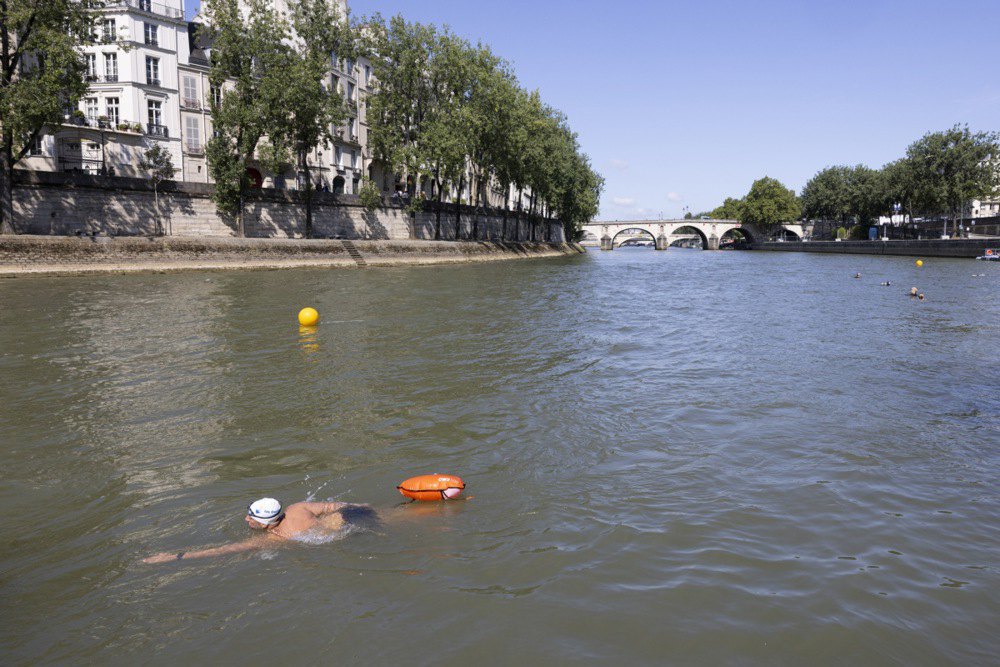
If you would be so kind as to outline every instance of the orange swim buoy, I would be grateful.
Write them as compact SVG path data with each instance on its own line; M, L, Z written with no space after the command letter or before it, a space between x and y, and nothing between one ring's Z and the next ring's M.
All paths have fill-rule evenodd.
M465 484L462 479L456 476L439 474L432 474L413 477L402 482L396 487L402 495L418 501L433 501L454 499L464 490Z

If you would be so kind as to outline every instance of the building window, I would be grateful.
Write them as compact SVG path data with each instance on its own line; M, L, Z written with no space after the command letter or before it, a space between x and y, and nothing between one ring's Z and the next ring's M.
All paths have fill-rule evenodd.
M112 128L114 128L120 123L119 101L119 97L110 97L106 99L106 114L109 123Z
M365 75L364 76L364 83L366 86L370 83L372 69L368 64L364 68Z
M155 24L145 23L144 25L145 45L158 46L158 26Z
M217 107L221 105L222 97L222 92L220 86L214 84L210 84L210 92L213 106Z
M332 88L338 95L341 94L340 79L336 75L332 75L331 82Z
M96 54L89 53L91 54L85 54L87 71L86 72L86 79L89 81L93 81L97 79L97 65Z
M139 9L143 11L150 12L152 11L152 0L139 0Z
M347 88L347 98L349 102L354 102L355 96L355 84L348 81Z
M343 152L341 146L336 146L335 149L335 163L334 161L335 166L342 167L343 165Z
M105 81L114 82L118 81L118 62L117 53L104 53L105 69Z
M357 168L357 157L356 153L353 148L350 152L350 161L349 163L352 168Z
M348 132L351 138L353 139L357 137L355 123L355 118L349 118L347 126Z
M353 74L354 62L352 58L345 58L345 68L344 70L347 75L350 76Z
M162 122L162 103L159 101L148 100L147 103L149 132L150 134L159 135L163 129Z
M117 38L117 30L115 18L104 18L102 24L102 41L105 43L113 43Z
M190 152L201 153L201 139L199 118L195 116L187 116L185 119L185 148Z
M198 101L199 99L197 91L197 82L194 76L184 76L182 81L183 85L182 90L182 101L185 107L196 108L200 107Z
M99 117L98 106L98 102L97 98L85 98L85 112L88 119L95 120Z
M152 85L160 85L159 70L159 59L154 57L146 56L146 70L147 84Z
M44 154L43 152L42 137L36 135L33 139L30 146L29 151L29 155L34 156L40 156Z

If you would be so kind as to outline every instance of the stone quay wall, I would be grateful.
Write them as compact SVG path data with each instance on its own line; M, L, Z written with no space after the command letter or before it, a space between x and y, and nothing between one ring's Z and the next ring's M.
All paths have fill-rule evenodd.
M857 241L757 242L750 244L750 249L772 251L883 255L931 257L974 258L985 254L987 248L1000 248L1000 239L926 239L921 240Z
M88 273L123 273L148 271L273 269L303 267L345 268L454 263L572 256L584 252L578 245L564 243L432 241L408 240L356 240L147 237L77 237L6 235L0 237L0 278L24 275L54 275Z
M119 236L236 237L237 220L219 212L211 199L212 185L169 181L159 184L157 197L151 182L141 179L18 170L15 179L14 197L15 227L19 234L63 236L94 235ZM435 208L410 216L400 201L394 201L371 213L363 207L355 196L315 192L313 200L313 237L365 240L433 240L437 214ZM477 212L473 207L445 205L441 209L441 238L445 240L457 238L482 240L566 242L563 227L558 221L531 221L510 211L504 223L503 211ZM245 236L255 238L303 238L305 234L305 208L300 191L259 190L248 194L244 216Z

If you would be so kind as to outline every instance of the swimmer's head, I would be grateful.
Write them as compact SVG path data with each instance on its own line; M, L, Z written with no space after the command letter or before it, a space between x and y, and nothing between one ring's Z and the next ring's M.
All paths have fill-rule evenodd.
M247 515L245 519L248 524L251 528L263 529L276 524L281 521L284 516L281 504L278 500L271 498L263 498L256 501L249 506Z

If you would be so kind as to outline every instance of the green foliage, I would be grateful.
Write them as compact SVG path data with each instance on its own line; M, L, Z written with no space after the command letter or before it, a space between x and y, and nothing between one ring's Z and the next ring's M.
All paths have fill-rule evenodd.
M87 86L84 78L86 67L80 47L94 43L93 26L103 2L96 0L3 0L0 4L0 126L0 233L14 233L12 201L13 168L26 154L44 126L58 124L66 108L86 91Z
M381 190L375 182L368 178L363 178L358 195L361 203L367 212L374 212L383 206L383 202Z
M206 153L212 175L216 182L213 198L220 210L238 215L238 235L244 234L242 201L249 184L247 169L263 136L270 132L279 137L287 119L285 104L287 96L289 72L293 70L295 61L291 48L288 22L265 0L207 0L204 7L208 21L214 30L210 82L224 91L219 104L212 100L213 128L216 134L207 144ZM273 156L279 155L282 144L279 140L274 146Z
M176 171L173 162L172 156L169 150L165 148L159 143L155 143L152 147L148 148L142 155L139 160L138 166L149 174L149 177L155 188L162 181L172 179Z
M853 240L867 240L869 237L869 230L871 225L865 223L854 225L850 230L849 238Z
M807 183L802 193L804 215L809 218L849 222L866 223L876 220L879 214L885 211L885 187L882 173L862 165L858 165L854 167L840 166L829 167L819 172Z
M837 228L835 232L835 238L840 239L846 239L848 235L848 230L842 226Z
M1000 187L1000 135L995 132L971 132L967 126L957 125L944 132L929 133L908 147L904 167L896 167L896 187L902 186L900 196L907 194L907 186L916 206L926 212L948 213L956 217L969 199L993 196Z
M798 219L802 210L800 202L793 192L777 180L765 176L753 183L750 191L742 201L741 210L741 221L753 224L765 230Z
M742 201L730 197L725 199L723 204L715 209L709 214L712 219L729 220L738 220L742 219Z
M520 192L530 191L530 212L560 218L567 227L567 237L572 237L581 224L596 216L603 179L594 172L562 114L543 103L537 92L529 93L520 88L507 63L493 55L486 46L474 46L445 29L408 22L398 16L387 22L376 16L361 29L372 57L377 84L369 102L369 143L374 158L402 177L410 177L420 183L423 175L431 179L438 203L453 192L452 200L456 202L467 184L475 205L488 205L491 182L504 194L513 186ZM440 224L435 225L435 236L440 237Z

